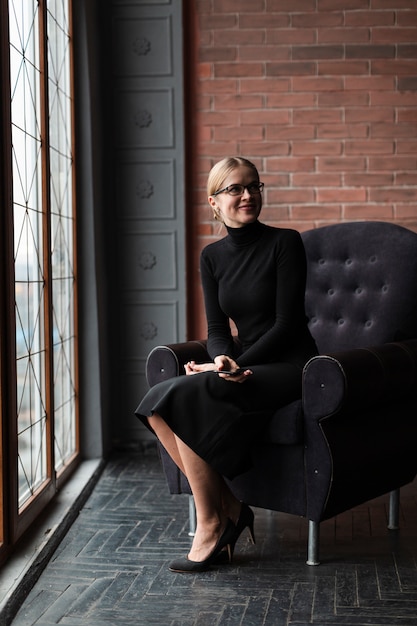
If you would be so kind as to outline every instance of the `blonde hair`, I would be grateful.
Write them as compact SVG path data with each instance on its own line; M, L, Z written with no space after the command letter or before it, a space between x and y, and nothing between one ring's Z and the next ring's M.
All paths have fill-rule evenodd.
M257 179L259 179L259 174L255 165L248 160L242 157L226 157L214 165L209 173L207 183L207 195L210 196L222 188L224 182L233 170L241 166L252 168Z

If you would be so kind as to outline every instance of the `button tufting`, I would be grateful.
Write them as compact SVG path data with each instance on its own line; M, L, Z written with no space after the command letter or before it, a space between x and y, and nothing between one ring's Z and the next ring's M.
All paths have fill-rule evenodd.
M325 264L325 260L326 259L320 258L318 262L320 265L324 265Z
M372 255L369 260L371 264L372 263L374 263L378 260L377 259L376 255Z
M346 321L342 318L340 318L337 323L338 323L339 326L343 325L345 322Z
M365 327L368 328L370 328L372 326L372 322L371 320L367 320L365 323Z
M363 288L359 287L358 286L355 290L355 293L358 295L362 294L363 290Z
M388 285L383 285L382 287L382 291L383 293L387 293L388 291Z
M348 258L347 258L345 262L346 265L351 265L352 263L352 259Z
M335 292L336 291L332 288L328 289L328 294L329 296L333 296Z

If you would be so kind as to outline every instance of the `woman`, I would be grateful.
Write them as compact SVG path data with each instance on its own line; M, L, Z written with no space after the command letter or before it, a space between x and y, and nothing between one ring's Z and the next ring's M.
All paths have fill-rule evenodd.
M225 550L230 561L237 538L246 527L253 533L253 512L247 505L237 500L222 477L231 479L251 467L251 450L273 412L301 396L301 374L304 363L318 351L308 329L304 306L306 263L301 237L297 231L266 226L258 220L261 211L263 186L256 168L250 161L239 157L225 158L213 167L208 178L208 199L215 219L225 224L227 236L207 246L201 253L201 273L208 329L208 349L212 362L201 364L190 362L185 365L186 375L159 383L148 392L135 413L152 429L173 460L187 477L195 500L197 524L191 550L187 556L172 562L170 569L176 572L198 572L224 560ZM230 320L234 321L238 334L238 342L232 338Z

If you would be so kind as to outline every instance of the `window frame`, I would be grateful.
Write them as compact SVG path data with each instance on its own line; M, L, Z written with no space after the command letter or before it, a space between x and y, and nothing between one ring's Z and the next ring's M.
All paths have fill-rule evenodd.
M72 163L70 178L72 186L72 205L73 291L73 300L75 412L75 448L58 473L55 469L54 419L54 401L53 282L51 258L51 186L49 130L47 8L47 0L38 0L41 89L40 121L42 142L41 175L43 261L44 283L45 372L46 436L46 478L19 509L18 462L16 346L13 195L11 84L9 42L9 0L0 0L0 77L2 88L0 115L0 201L3 209L0 213L0 338L0 557L0 563L8 557L14 545L35 521L79 464L80 458L78 339L77 249L76 226L76 173L74 95L74 52L73 47L72 0L68 0L69 36L70 41L69 66Z

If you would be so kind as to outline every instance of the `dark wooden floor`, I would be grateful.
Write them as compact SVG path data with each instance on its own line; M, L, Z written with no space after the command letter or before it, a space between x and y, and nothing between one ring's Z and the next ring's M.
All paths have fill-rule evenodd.
M254 547L245 534L237 544L234 563L197 575L173 574L166 567L171 560L186 553L190 543L188 532L188 501L186 496L172 496L168 494L155 451L151 449L142 454L127 452L115 454L106 468L93 493L14 620L13 626L51 625L90 626L158 625L163 626L223 626L338 625L417 626L417 481L402 490L400 532L386 531L387 497L372 501L322 525L321 554L322 564L316 568L305 565L307 524L305 520L284 514L256 509L255 530L258 541Z

